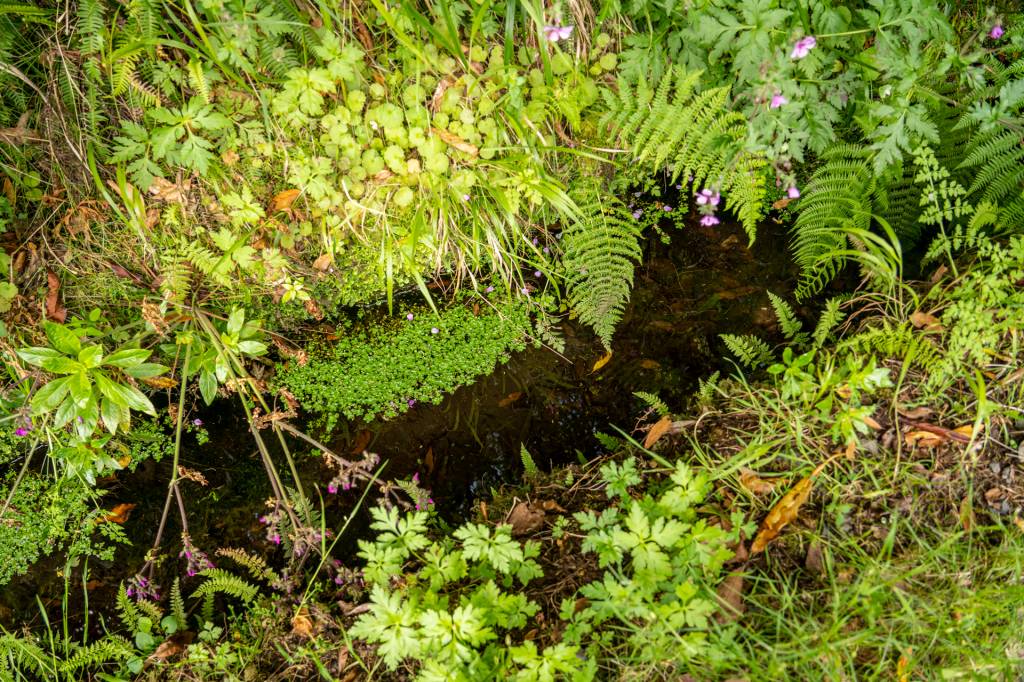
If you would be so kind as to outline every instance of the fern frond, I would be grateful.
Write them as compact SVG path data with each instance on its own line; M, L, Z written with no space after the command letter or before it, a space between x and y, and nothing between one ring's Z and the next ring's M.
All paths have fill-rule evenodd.
M634 266L642 254L639 243L640 231L623 205L616 198L603 196L599 191L596 182L582 183L572 198L579 208L580 221L569 224L563 236L564 260L568 299L579 320L592 327L606 348L610 348L615 326L623 314L634 278Z
M605 91L603 99L607 109L599 124L614 135L617 141L628 148L636 162L651 167L656 173L668 165L673 181L683 177L691 178L695 187L717 187L725 199L727 209L735 210L752 242L763 208L766 191L764 169L767 163L763 156L745 151L743 143L748 123L742 114L729 110L729 88L715 88L697 93L702 72L675 67L661 78L655 90L643 82L634 87L620 78L616 93Z
M670 414L671 412L667 405L655 394L641 391L637 391L632 394L638 398L648 406L652 410L660 416L665 416Z
M128 595L124 584L122 583L117 594L117 610L121 620L127 630L134 632L137 627L138 621L142 614L132 599Z
M822 347L834 328L845 318L845 314L839 309L846 297L832 297L827 301L824 309L812 335L815 348Z
M769 290L768 295L771 304L774 310L784 337L791 341L795 340L802 330L802 323L797 317L790 305L783 299Z
M533 477L538 474L539 470L532 456L526 448L524 444L521 443L520 450L520 456L524 469L525 477Z
M275 582L280 580L278 574L268 566L266 562L262 557L248 553L244 550L237 548L220 548L216 551L216 555L228 558L246 569L253 578L258 579L265 580L269 582Z
M193 592L192 598L207 598L219 593L228 595L248 602L255 598L259 590L257 586L250 583L242 578L222 569L214 568L201 571L200 575L206 578L203 584Z
M697 404L701 406L708 406L713 402L714 395L717 390L720 376L720 372L717 370L708 377L699 379L698 389L695 396Z
M719 334L729 351L739 359L742 364L752 369L771 361L774 357L770 347L761 339L752 335Z
M108 635L102 639L80 648L70 657L61 663L60 670L71 679L79 677L74 674L118 660L125 660L136 653L127 639L114 635Z
M186 627L187 620L185 606L180 585L180 579L175 577L170 594L171 614L177 622L181 628Z

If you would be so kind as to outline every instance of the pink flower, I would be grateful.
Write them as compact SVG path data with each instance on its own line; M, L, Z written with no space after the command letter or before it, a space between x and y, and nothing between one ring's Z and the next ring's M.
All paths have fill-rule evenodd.
M999 24L995 24L992 28L988 35L991 39L996 40L1000 39L1004 34L1004 28Z
M632 212L633 219L637 219L637 220L641 218L643 213L641 209L637 209Z
M712 226L716 225L720 223L719 219L715 216L709 214L702 217L700 221L701 225L708 226Z
M435 335L439 333L440 330L438 328L434 327L431 328L431 333Z
M546 25L543 29L546 39L550 42L556 42L570 38L573 30L573 26Z
M672 211L672 207L666 204L666 205L663 206L663 211L667 212L671 212Z
M790 186L787 191L787 196L791 199L798 199L801 195L800 190L795 186Z
M412 407L416 404L416 400L414 399L409 399L407 402L408 407Z
M464 202L468 202L471 198L472 197L468 194L464 194L462 195L462 199Z
M489 286L485 288L485 293L490 293L494 291L494 287L493 286Z
M809 36L799 39L795 44L791 54L791 59L798 60L806 57L809 53L816 45L816 40L814 36Z
M410 321L411 321L415 318L414 317L413 313L409 313L406 315L406 319Z
M27 436L30 430L24 427L20 427L15 430L15 435L21 437Z
M543 273L539 270L535 270L537 271L534 271L534 277L537 278L541 278Z
M788 99L780 93L776 92L772 97L770 104L770 109L775 109L779 108L784 105L789 103Z
M703 189L698 193L696 201L700 205L706 205L717 206L720 201L720 195L719 193L709 189Z
M275 533L270 537L270 541L274 544L276 545L280 545L281 543L281 539L280 535Z
M412 478L413 483L417 484L418 485L420 481L419 473L415 472Z
M329 494L336 494L338 490L338 486L333 483L330 483L327 489Z

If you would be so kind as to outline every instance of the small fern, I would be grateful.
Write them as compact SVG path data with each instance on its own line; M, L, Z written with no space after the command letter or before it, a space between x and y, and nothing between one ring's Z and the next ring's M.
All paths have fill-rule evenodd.
M777 318L782 332L786 339L792 342L799 343L803 341L806 335L802 333L802 323L797 317L791 306L783 299L769 290L768 296Z
M77 673L89 670L117 660L125 660L134 655L135 650L125 638L113 635L108 635L104 638L78 649L68 658L60 664L60 670L71 679L83 679Z
M567 292L570 304L580 321L592 327L606 348L610 349L615 326L623 314L634 278L634 266L642 254L639 242L640 232L624 206L616 199L601 195L596 180L582 183L572 198L579 207L580 220L569 225L563 237Z
M731 353L737 357L743 365L753 369L772 360L774 356L770 348L764 340L752 335L719 334L719 335Z
M180 579L175 577L170 594L171 614L180 626L184 627L187 620L185 605L180 585Z
M729 110L729 89L724 87L697 92L702 72L675 67L662 77L654 91L644 81L634 88L621 78L616 91L606 90L603 97L607 112L601 119L601 125L614 134L617 140L630 149L635 160L659 172L667 166L673 180L692 177L693 187L716 187L725 199L727 209L734 209L752 242L762 213L766 193L764 169L767 163L763 156L745 151L743 144L747 129L747 119L739 113Z
M122 583L117 593L116 601L118 614L127 631L135 631L137 627L138 621L142 614L134 601L128 595L125 585Z
M525 476L529 478L535 476L540 472L532 456L526 448L524 444L521 443L520 450L520 456L524 469Z
M709 406L713 401L714 396L718 388L718 384L720 376L720 372L716 370L708 377L699 379L698 389L695 396L698 406Z
M246 602L253 600L259 592L259 588L242 578L222 569L214 568L201 571L200 575L207 579L192 594L193 599L200 598L205 599L219 593L231 596Z
M265 560L260 556L249 553L244 550L237 548L220 548L215 552L219 556L225 557L245 568L253 578L263 580L270 582L276 582L280 580L280 576L268 566Z
M815 348L821 348L829 337L834 328L845 318L845 313L841 312L840 307L845 300L845 297L833 297L828 300L812 335L812 338Z
M670 414L671 412L667 405L655 394L641 391L633 392L633 395L638 398L652 410L660 416L665 416Z

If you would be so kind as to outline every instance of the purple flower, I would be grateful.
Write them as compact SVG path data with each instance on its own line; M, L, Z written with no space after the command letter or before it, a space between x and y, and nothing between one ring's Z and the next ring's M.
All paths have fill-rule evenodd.
M816 40L814 36L807 36L797 41L795 44L791 54L791 59L798 60L806 57L809 53L816 45Z
M438 328L434 327L431 328L431 333L435 335L439 333L440 330Z
M528 295L529 293L529 289L526 287L522 287L520 290L523 295Z
M716 225L720 223L719 219L715 216L709 214L702 217L700 221L701 225L708 226L712 226Z
M270 541L274 544L276 545L280 545L281 543L281 538L279 534L275 533L270 537Z
M469 194L464 194L462 195L462 199L464 202L468 202L471 198Z
M270 523L270 519L266 516L264 515L259 517L259 521L262 525L266 525Z
M494 287L493 286L489 286L485 288L485 293L490 293L494 291Z
M195 418L192 422L193 426L199 427L203 426L204 422L199 418Z
M532 240L532 244L536 247L539 243L539 239L536 237L535 236Z
M537 270L533 272L535 278L541 278L542 276L542 272L539 270Z
M999 24L995 24L992 28L988 35L991 39L996 40L1000 39L1004 34L1004 28Z
M776 92L771 98L770 107L771 109L775 109L779 108L784 105L789 103L788 99L780 93Z
M666 204L666 205L663 206L663 211L667 212L671 212L672 211L672 207Z
M24 427L20 427L15 430L15 435L21 437L27 436L30 431L31 430Z
M416 400L414 399L409 399L407 403L410 408L414 406L416 404Z
M353 484L346 482L345 481L342 485L342 489L346 491L351 489Z
M543 29L546 39L550 42L556 42L567 39L571 36L573 30L573 26L545 25Z
M406 315L406 319L410 321L411 321L415 318L414 317L413 313L409 313Z
M549 247L546 246L542 248L543 252L543 253L548 254L550 253L550 251Z
M420 481L419 475L418 471L417 473L416 471L412 477L412 482L418 485Z
M335 494L339 491L337 485L332 482L328 485L327 489L329 494Z
M704 205L717 206L720 201L720 195L719 193L709 189L703 189L698 193L696 201L700 205Z
M800 190L795 186L790 186L787 191L787 196L791 199L798 199L801 195Z
M632 213L633 218L638 220L639 219L640 219L643 213L644 212L640 209L635 209Z

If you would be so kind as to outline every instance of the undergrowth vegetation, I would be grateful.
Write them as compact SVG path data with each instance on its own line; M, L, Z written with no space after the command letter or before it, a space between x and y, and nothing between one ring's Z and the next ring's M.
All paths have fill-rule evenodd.
M409 0L331 3L234 0L46 0L0 5L0 357L0 585L31 592L40 614L1 613L0 680L155 679L1016 679L1024 653L1021 330L1024 325L1024 27L1017 7L906 0L844 3L719 0L692 3ZM571 381L599 381L614 352L651 240L681 243L735 221L752 244L769 219L787 225L797 276L792 292L767 292L761 321L711 340L735 362L699 378L692 399L678 405L639 382L628 390L648 406L629 431L599 435L606 455L570 466L565 453L516 450L525 473L475 504L443 509L419 476L387 469L364 427L436 405L529 347L562 354L584 342L600 357ZM196 506L224 495L207 465L205 418L225 416L265 473L265 503L245 533L257 552L214 545L228 518L212 523ZM142 540L120 495L134 482L156 500ZM129 544L145 555L116 579L109 610L90 611ZM465 463L434 461L436 436L413 458L440 477ZM34 566L61 587L30 582ZM719 237L721 249L745 249L743 242ZM494 434L473 431L482 453ZM341 451L335 434L358 434Z

